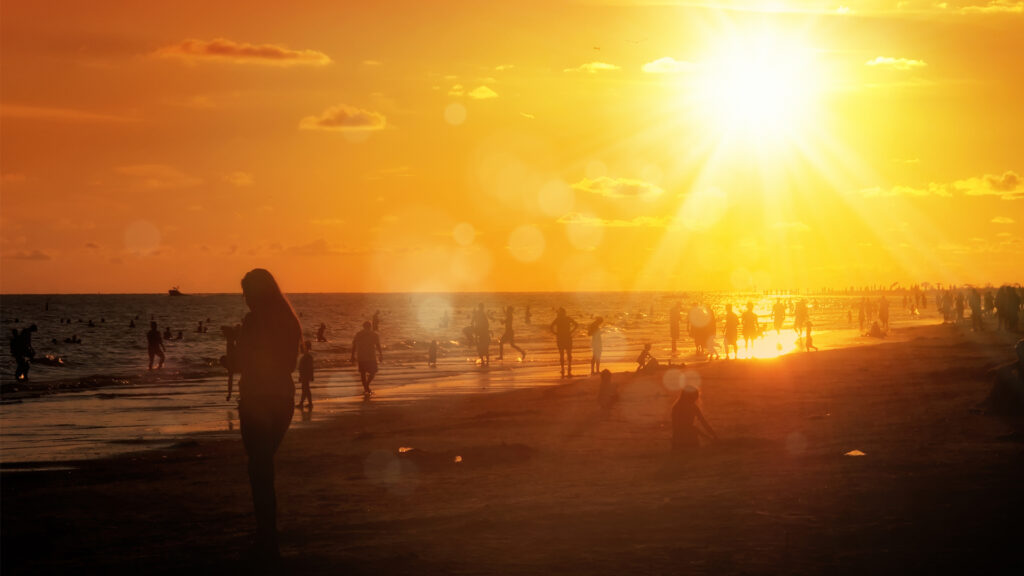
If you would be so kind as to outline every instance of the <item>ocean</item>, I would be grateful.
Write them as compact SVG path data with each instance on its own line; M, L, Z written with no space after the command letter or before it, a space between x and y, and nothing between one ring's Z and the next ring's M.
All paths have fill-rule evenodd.
M782 336L769 331L749 355L764 358L798 350L792 326L793 304L801 298L807 301L817 342L836 342L837 335L858 336L856 305L862 295L806 294L631 292L625 293L294 294L288 296L312 345L316 375L312 388L316 408L313 414L296 412L294 426L312 425L341 411L358 410L364 400L358 376L349 362L351 338L378 310L384 361L375 383L373 402L410 401L436 394L493 392L521 387L559 384L558 356L549 326L560 306L581 325L574 340L573 371L582 378L589 374L590 341L585 328L597 315L604 318L602 369L629 370L643 345L651 342L653 355L663 362L700 362L686 333L687 310L698 300L715 310L720 346L725 303L732 303L738 314L751 301L763 324L770 324L771 306L780 298L790 309ZM37 324L32 343L38 357L60 358L62 365L32 364L29 384L14 382L15 361L5 355L0 374L0 462L5 469L103 456L175 444L191 434L237 434L237 404L226 400L226 373L217 360L225 352L220 326L239 323L247 310L241 294L200 294L175 296L163 295L3 295L0 299L0 320L7 331ZM462 344L472 309L483 303L489 316L492 335L490 367L478 366L475 352ZM147 370L146 333L154 320L162 333L168 327L174 338L166 342L166 363L160 370ZM527 352L525 359L506 347L504 360L497 360L498 340L503 332L504 306L514 306L515 342ZM670 355L669 310L676 302L682 306L683 324L678 356ZM893 324L912 321L896 295L890 295ZM438 367L427 367L427 348L433 339L439 343ZM327 342L314 342L319 324L324 323ZM81 343L64 343L75 336Z

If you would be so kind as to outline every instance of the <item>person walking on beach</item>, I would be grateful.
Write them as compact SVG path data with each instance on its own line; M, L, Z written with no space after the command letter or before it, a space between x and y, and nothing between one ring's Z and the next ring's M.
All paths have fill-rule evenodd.
M479 359L481 366L489 366L489 349L490 339L489 320L485 311L484 304L480 303L477 310L473 312L472 321L472 326Z
M692 385L686 385L681 391L672 409L672 427L673 431L672 444L673 451L679 453L688 453L699 449L701 436L711 440L717 439L717 435L705 418L700 406L700 390Z
M372 329L375 333L379 331L380 317L380 313L379 309L374 312L372 316Z
M298 365L299 379L301 386L301 392L300 401L296 407L301 410L304 401L308 401L308 409L312 411L313 407L310 384L314 380L313 357L311 353L312 343L307 341L302 343L303 352Z
M602 331L603 317L597 316L594 320L588 327L588 333L591 339L592 355L590 365L590 374L592 375L601 372L600 365L603 346L602 337Z
M373 394L370 385L378 370L378 360L383 362L382 350L378 333L372 329L372 323L368 321L363 323L363 329L357 333L353 340L352 346L351 361L357 363L361 381L364 391L364 395L369 396Z
M752 342L758 335L758 321L756 313L753 312L753 303L748 301L746 311L742 314L743 337L745 341L745 351L749 351Z
M880 302L879 309L879 313L878 317L884 330L888 330L889 324L889 303L885 296L883 295ZM961 308L961 318L962 316L962 306Z
M316 337L317 342L327 342L325 333L326 329L326 324L322 322L319 326Z
M726 314L725 325L724 344L726 359L729 359L729 348L732 347L734 352L734 358L738 360L738 335L739 317L733 311L732 304L726 304Z
M561 377L572 377L571 369L572 361L572 334L578 327L577 322L570 317L568 317L564 308L561 307L557 310L556 317L550 326L550 330L556 335L556 342L559 354L561 373Z
M162 336L157 328L157 323L154 321L150 323L151 328L147 333L147 339L149 362L149 370L153 370L153 362L155 357L159 355L159 361L158 368L162 368L165 360L165 349Z
M266 269L253 269L242 278L241 287L249 311L239 326L221 328L229 342L227 363L240 373L239 419L242 439L248 459L248 469L256 521L256 536L250 559L254 566L271 567L280 560L278 545L274 457L293 418L295 386L291 374L295 368L302 341L301 325L294 311L271 274Z
M813 343L812 331L813 325L809 320L806 324L805 347L805 351L818 351L818 349Z
M779 298L773 307L773 324L778 336L781 334L781 330L786 316L786 307Z
M504 328L504 332L502 336L499 340L499 360L503 360L503 348L506 342L513 348L519 352L522 360L525 359L526 354L524 350L516 345L514 340L513 319L514 307L508 306L505 311Z
M669 312L669 319L671 343L671 351L673 355L677 353L677 341L679 336L681 317L681 307L679 302L675 302Z
M10 345L11 349L11 353L14 358L16 363L15 380L22 380L27 381L29 378L30 360L34 358L35 354L31 341L31 336L33 332L37 331L37 326L33 324L28 327L23 329L19 333L17 329L12 329L12 336Z

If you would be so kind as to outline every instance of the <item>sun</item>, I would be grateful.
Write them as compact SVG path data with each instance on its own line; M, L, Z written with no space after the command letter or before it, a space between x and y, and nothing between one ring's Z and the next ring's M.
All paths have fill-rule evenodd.
M749 139L774 139L799 136L813 120L821 89L821 75L814 49L794 39L772 34L737 35L714 49L701 65L696 88L701 114L714 130Z

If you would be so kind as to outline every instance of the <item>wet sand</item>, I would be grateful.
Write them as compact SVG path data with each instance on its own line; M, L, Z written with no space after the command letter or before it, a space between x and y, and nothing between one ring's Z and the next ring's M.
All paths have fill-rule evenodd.
M669 454L670 410L679 375L644 377L615 373L621 400L607 412L597 407L595 378L576 378L565 384L482 395L449 395L407 403L371 403L319 425L290 430L278 455L278 493L284 571L297 574L536 574L540 573L855 574L944 572L1020 573L1024 559L1016 549L1024 532L1024 445L1006 440L1008 426L974 409L989 392L986 369L1010 359L1012 336L990 332L975 335L946 325L901 329L893 340L877 345L794 354L771 360L721 361L695 366L681 378L702 383L704 411L721 440L686 460ZM2 573L238 573L254 527L241 442L199 436L172 449L70 464L72 469L4 472L1 477Z

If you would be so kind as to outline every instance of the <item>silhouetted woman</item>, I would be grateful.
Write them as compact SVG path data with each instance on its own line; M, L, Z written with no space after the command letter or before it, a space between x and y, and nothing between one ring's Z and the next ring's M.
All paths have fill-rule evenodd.
M295 387L291 374L295 367L301 344L301 326L292 308L270 273L263 269L254 269L245 275L241 282L243 294L250 311L245 317L241 326L225 329L226 337L235 340L235 358L233 364L241 375L239 383L239 414L241 434L248 459L248 468L257 525L255 548L257 559L275 559L279 557L276 523L276 497L274 483L274 456L292 420Z

